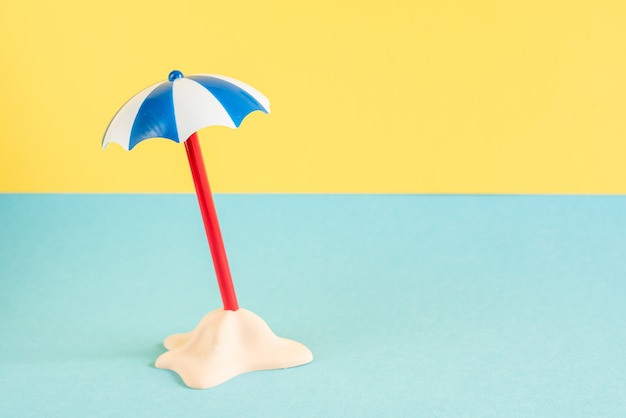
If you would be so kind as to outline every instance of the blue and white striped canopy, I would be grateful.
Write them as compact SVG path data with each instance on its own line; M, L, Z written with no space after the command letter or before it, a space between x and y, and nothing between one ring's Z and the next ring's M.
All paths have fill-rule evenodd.
M119 110L110 123L105 133L102 144L103 149L111 142L119 143L125 150L130 150L143 140L151 138L166 138L180 143L185 141L188 137L201 128L218 125L236 128L249 113L258 110L269 114L269 100L254 88L240 81L228 77L215 75L193 75L185 78L180 71L172 71L169 75L168 80L146 88L133 97Z

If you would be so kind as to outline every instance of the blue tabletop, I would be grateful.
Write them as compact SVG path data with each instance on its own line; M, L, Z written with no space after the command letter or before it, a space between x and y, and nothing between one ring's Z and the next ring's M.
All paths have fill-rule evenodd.
M197 203L194 195L0 195L0 417L198 416L211 417L401 417L626 417L626 196L425 196L403 195L218 195L215 199L240 305L260 315L277 334L305 343L316 355L313 364L287 370L247 373L209 390L189 390L174 372L154 368L154 360L165 351L161 341L171 333L190 331L207 312L220 307L220 299Z

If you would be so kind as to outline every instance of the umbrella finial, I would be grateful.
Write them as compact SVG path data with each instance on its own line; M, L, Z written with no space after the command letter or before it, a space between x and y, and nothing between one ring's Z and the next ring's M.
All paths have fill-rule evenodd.
M178 70L174 70L169 73L168 78L169 81L172 82L179 78L183 78L184 76L182 72Z

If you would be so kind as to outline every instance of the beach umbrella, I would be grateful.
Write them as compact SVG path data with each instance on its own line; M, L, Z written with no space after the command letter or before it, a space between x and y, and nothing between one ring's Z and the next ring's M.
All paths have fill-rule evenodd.
M221 233L197 134L199 129L209 126L223 126L237 128L248 114L258 110L266 113L270 111L269 100L254 88L240 81L224 76L205 74L185 76L179 71L175 70L168 75L168 80L148 87L134 96L115 114L105 133L102 144L103 149L111 142L117 143L127 150L132 150L139 142L152 138L165 138L185 145L186 150L216 274L224 310L237 311L238 305Z

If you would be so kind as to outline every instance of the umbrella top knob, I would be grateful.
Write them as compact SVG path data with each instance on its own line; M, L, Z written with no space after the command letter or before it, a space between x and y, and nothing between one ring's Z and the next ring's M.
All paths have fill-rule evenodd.
M182 72L178 70L174 70L169 73L168 78L169 81L172 82L179 78L183 78L184 76Z

